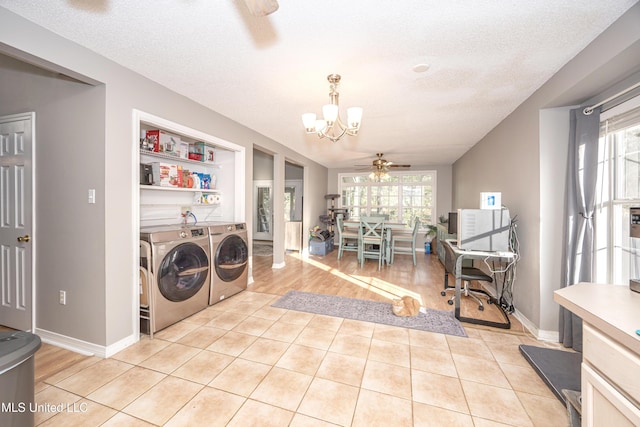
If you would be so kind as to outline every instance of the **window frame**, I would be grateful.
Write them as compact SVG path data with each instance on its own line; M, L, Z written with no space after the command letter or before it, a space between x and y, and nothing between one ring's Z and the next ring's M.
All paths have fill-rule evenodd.
M403 187L420 187L431 186L431 205L427 208L431 208L431 213L427 223L432 224L436 223L437 213L437 170L413 170L411 171L388 171L389 179L381 181L376 181L370 178L369 172L346 172L338 174L338 191L341 196L340 201L340 207L348 209L351 214L355 209L359 213L354 215L355 218L359 217L363 211L367 214L380 208L397 209L398 222L404 222L408 224L411 218L405 218L404 212L415 208L403 206ZM376 205L372 203L373 194L371 190L374 187L380 188L391 187L396 187L395 201L395 205ZM365 195L366 201L364 206L347 204L343 196L344 190L348 187L362 187L366 189ZM345 183L343 179L349 177L360 177L364 178L362 181ZM409 176L420 177L419 181L404 182L404 177ZM425 181L424 177L430 177L429 181ZM424 204L420 207L424 210Z

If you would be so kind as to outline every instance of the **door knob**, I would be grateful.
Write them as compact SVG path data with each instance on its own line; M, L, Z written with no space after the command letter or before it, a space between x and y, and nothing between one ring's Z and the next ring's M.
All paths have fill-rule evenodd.
M30 236L28 235L24 235L26 236L21 236L17 238L17 241L20 242L29 242L30 240Z

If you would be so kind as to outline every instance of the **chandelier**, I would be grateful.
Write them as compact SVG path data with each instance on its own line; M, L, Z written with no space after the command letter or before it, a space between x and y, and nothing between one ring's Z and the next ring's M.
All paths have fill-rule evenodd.
M317 120L315 113L306 113L302 115L303 124L307 133L312 134L316 134L320 138L326 137L335 143L345 135L356 136L360 128L363 110L361 107L352 107L347 110L347 124L345 125L341 120L339 114L339 94L337 90L341 77L339 74L332 74L327 77L330 85L330 90L329 94L330 100L330 104L323 105L323 120Z

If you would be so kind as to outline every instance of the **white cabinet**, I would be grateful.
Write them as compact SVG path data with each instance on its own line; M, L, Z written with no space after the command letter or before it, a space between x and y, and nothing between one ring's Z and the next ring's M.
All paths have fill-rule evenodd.
M640 426L640 346L640 338L634 332L639 327L637 314L640 309L640 295L631 291L625 286L582 283L556 291L554 297L556 301L583 319L583 359L581 371L582 403L582 427Z
M157 152L149 150L140 143L139 164L153 165L158 175L160 170L170 171L160 186L157 175L153 186L142 182L142 171L140 187L140 225L177 224L185 220L184 213L189 210L199 222L213 221L244 222L245 186L245 148L221 139L184 126L143 112L134 111L134 130L139 138L144 136L148 130L159 130L165 138L174 136L175 140L166 147L168 152ZM185 155L189 145L198 146L210 161L189 160ZM210 188L199 188L208 179ZM194 222L193 216L187 216L187 222Z

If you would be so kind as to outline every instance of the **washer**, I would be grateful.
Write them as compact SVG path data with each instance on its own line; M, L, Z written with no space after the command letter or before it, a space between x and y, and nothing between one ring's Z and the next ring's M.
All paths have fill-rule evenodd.
M142 321L141 330L153 333L177 322L203 309L208 307L210 286L210 250L208 229L204 227L196 227L186 228L178 226L169 226L145 227L140 230L140 241L148 242L151 249L151 255L147 263L151 273L152 281L148 303L151 314L146 325Z
M209 223L209 229L211 252L211 280L209 304L214 304L228 297L238 293L246 289L248 284L248 242L246 224L242 223L231 224L223 223Z

